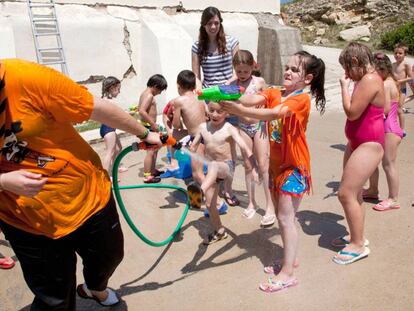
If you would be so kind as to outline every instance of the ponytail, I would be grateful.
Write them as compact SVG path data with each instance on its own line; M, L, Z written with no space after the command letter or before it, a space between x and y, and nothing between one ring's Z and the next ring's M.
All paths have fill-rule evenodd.
M294 54L299 56L303 62L304 69L305 75L312 74L313 78L310 84L311 95L315 97L315 102L316 108L322 115L325 111L325 107L326 101L324 89L325 75L325 65L322 59L315 57L317 56L312 55L305 51L300 51Z

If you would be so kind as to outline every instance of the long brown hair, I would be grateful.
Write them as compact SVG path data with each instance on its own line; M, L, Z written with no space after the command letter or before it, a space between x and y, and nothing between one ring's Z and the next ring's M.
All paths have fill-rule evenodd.
M217 35L218 51L220 55L224 56L227 52L226 43L226 39L223 25L222 24L223 20L220 12L217 8L213 7L207 7L202 13L199 31L198 50L198 55L200 63L207 58L208 54L209 38L207 33L205 27L212 17L217 16L220 21L220 28Z
M374 54L374 66L376 70L382 72L386 74L387 78L390 77L396 82L398 82L393 73L392 64L392 63L388 56L382 52L378 52Z

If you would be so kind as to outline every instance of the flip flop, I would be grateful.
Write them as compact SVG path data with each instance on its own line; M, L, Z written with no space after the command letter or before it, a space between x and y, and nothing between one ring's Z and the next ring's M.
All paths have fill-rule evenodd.
M331 246L336 247L344 247L351 242L350 241L346 236L341 236L331 241ZM367 246L369 246L369 240L367 239L365 239L364 244L365 248Z
M0 258L0 268L3 269L10 269L15 266L15 263L13 259L9 257L2 257L4 258Z
M155 169L153 173L153 176L156 177L157 177L165 173L166 172L161 170Z
M81 298L86 299L92 299L94 300L102 306L107 307L113 306L118 304L120 301L116 294L112 289L108 288L106 290L108 294L108 297L103 301L99 300L95 295L93 295L87 287L85 283L83 284L79 284L76 289L77 293Z
M164 173L159 176L161 178L167 178L174 177L178 177L180 172L180 168L177 168L173 170L169 169L167 169Z
M255 214L258 209L258 208L254 207L256 208L247 208L243 211L242 215L246 218L249 219L253 218Z
M270 226L274 224L276 220L276 215L274 214L272 215L266 215L262 217L260 224L263 228L264 227Z
M149 175L144 178L143 182L148 184L155 183L159 183L161 180L161 178L157 176Z
M390 200L384 200L374 206L373 209L377 211L385 211L394 209L398 209L400 208L400 204L396 201Z
M234 194L231 197L228 193L224 193L224 195L223 197L226 202L229 206L239 206L240 204L240 202Z
M345 265L350 264L367 257L370 253L370 249L367 247L365 247L363 252L362 253L358 253L343 251L339 251L337 254L337 255L332 258L332 260L336 263L341 265ZM347 260L341 259L337 257L336 256L338 255L343 255L350 256L351 258Z
M286 282L278 281L274 281L270 278L269 278L267 283L263 283L259 285L259 289L267 293L272 293L280 291L287 288L295 286L298 284L298 279L294 278Z

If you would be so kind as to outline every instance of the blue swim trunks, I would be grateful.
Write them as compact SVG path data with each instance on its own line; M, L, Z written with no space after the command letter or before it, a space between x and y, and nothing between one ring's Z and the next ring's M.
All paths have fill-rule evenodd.
M287 178L281 188L282 192L296 196L300 196L309 189L309 184L307 178L303 176L302 175L297 168L287 177Z

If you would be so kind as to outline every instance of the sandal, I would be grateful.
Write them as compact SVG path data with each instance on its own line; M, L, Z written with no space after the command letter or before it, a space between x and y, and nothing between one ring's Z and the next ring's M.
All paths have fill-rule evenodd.
M203 241L204 246L205 245L209 245L219 241L222 240L226 239L228 236L227 232L225 231L222 233L221 234L216 231L214 231L214 232L208 235L207 239Z
M269 278L267 283L263 283L259 285L259 289L267 293L271 293L280 291L287 288L295 286L298 284L298 280L295 278L285 282L281 281L275 281L270 278Z
M267 215L263 216L260 224L263 228L264 227L270 226L274 224L276 220L276 215L274 214L272 215Z
M10 269L15 266L15 263L13 259L9 257L2 257L4 258L0 258L0 268L3 269Z
M143 183L149 183L147 184L155 183L159 183L161 180L161 178L157 176L149 175L150 176L146 176L143 181L145 182Z
M373 209L377 211L385 211L394 209L398 209L400 208L400 204L396 201L392 200L384 200L374 206Z
M242 215L246 218L249 219L253 218L255 214L258 209L259 208L253 207L255 208L247 208L243 211Z
M340 251L331 259L336 263L341 265L345 265L350 264L367 257L370 253L370 249L367 247L365 247L363 252L359 253L350 252L346 251ZM338 257L338 255L341 256L345 255L351 257L348 259L342 259Z
M238 206L240 205L240 201L238 199L234 194L231 196L227 193L224 193L223 196L224 199L229 206Z
M83 284L79 284L76 289L77 293L81 298L86 299L92 299L94 300L102 306L108 307L112 306L117 305L120 301L116 294L112 289L108 288L106 290L108 294L107 298L103 301L99 300L99 298L92 294L88 288L87 287L85 283Z

